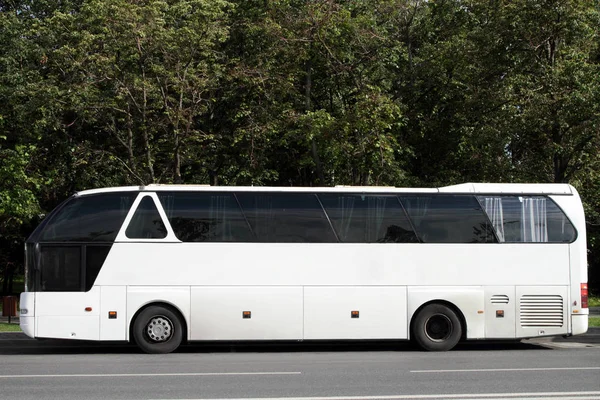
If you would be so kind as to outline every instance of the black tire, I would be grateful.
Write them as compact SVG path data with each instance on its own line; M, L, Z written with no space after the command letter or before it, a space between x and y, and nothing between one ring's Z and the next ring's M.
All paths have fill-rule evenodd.
M136 318L133 325L133 337L138 347L147 353L158 354L170 353L176 350L182 342L183 334L183 325L178 315L169 308L161 306L150 306L140 312Z
M434 303L426 306L420 310L413 320L412 329L412 336L415 341L423 350L430 351L447 351L453 348L460 341L462 334L462 326L460 320L455 312L450 308L444 305Z

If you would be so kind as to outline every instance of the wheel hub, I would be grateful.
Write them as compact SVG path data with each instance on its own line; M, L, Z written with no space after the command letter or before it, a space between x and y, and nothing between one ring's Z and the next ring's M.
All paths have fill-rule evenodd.
M435 314L428 319L425 324L425 332L429 339L436 342L440 342L445 340L449 338L453 331L453 327L452 322L446 315L442 314Z
M171 338L173 331L173 325L171 321L166 317L162 316L158 316L151 319L147 325L146 330L148 336L152 341L157 342L163 342L168 340Z

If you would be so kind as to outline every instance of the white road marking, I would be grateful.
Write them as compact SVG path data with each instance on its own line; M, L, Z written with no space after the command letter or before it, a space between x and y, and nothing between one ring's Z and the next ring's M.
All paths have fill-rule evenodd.
M437 373L460 372L513 372L536 371L551 371L574 370L600 370L600 367L557 367L555 368L508 368L500 369L502 368L492 369L455 369L433 370L411 370L410 373Z
M54 374L20 375L0 375L0 379L3 378L65 378L100 377L159 377L163 376L167 377L174 376L233 376L256 375L300 375L302 372L231 372L227 373L147 373L125 374Z
M424 395L400 395L378 396L343 396L321 397L289 397L267 398L244 398L200 399L188 399L191 400L413 400L456 399L483 400L497 400L508 399L513 400L517 399L526 400L567 400L571 399L586 400L595 400L600 399L600 391L594 392L542 392L538 393L534 392L526 393L490 393L468 394L446 394ZM156 400L168 400L166 399L153 399ZM183 400L181 399L169 399L172 400Z
M576 348L596 348L600 347L600 343L596 343L592 344L588 343L579 343L575 342L571 343L561 342L540 342L535 344L549 348L569 349Z

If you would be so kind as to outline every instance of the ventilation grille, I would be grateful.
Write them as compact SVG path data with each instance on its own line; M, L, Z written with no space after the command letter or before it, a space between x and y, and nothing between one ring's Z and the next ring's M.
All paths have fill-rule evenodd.
M493 295L491 298L491 303L494 304L508 304L509 302L509 297L506 295Z
M520 323L522 327L563 327L563 300L561 295L522 295L520 303Z

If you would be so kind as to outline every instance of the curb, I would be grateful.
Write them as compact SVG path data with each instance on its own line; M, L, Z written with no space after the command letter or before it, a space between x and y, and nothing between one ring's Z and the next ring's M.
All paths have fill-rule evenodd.
M0 332L0 341L5 340L35 340L30 338L22 332Z

